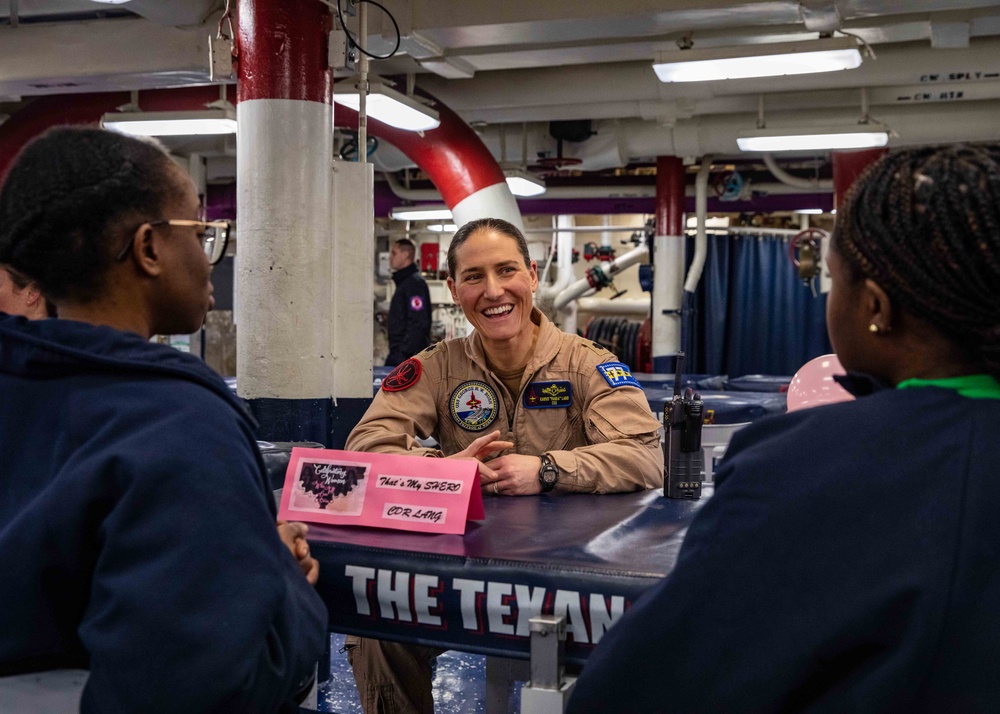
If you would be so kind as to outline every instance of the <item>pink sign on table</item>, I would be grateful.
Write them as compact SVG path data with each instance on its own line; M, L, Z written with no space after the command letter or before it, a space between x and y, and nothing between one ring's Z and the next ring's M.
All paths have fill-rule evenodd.
M359 525L431 533L464 534L468 520L483 520L485 516L478 476L478 463L474 461L319 449L294 448L287 469L278 518L335 525Z

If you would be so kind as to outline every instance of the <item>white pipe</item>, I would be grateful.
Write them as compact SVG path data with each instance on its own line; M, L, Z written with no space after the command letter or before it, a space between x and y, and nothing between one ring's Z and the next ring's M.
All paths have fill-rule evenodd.
M832 90L840 90L836 99L857 117L857 86L871 87L873 105L898 106L900 96L911 94L910 89L928 90L928 85L919 83L920 76L931 73L942 78L967 73L970 67L993 72L1000 54L1000 38L973 38L968 49L954 52L928 51L927 43L913 42L879 46L877 61L866 61L858 70L785 76L778 84L773 77L728 82L725 95L717 97L706 91L703 83L670 86L670 102L662 102L663 88L650 73L649 60L582 64L540 68L495 69L458 82L421 74L420 85L463 116L466 121L523 121L526 116L532 121L577 118L600 118L594 111L609 110L608 119L635 116L649 104L648 118L687 115L684 110L693 104L696 116L725 110L756 113L756 94L767 93L769 106L780 111L798 112L811 106L826 112L835 107L821 106L816 100ZM997 87L992 82L950 82L948 89L986 85L982 88L995 94ZM731 95L744 95L746 102L733 108L715 106L722 103L736 104ZM567 115L566 107L590 110L584 117ZM750 29L759 38L761 27ZM699 32L695 42L704 43ZM952 101L948 110L957 113ZM536 147L528 145L529 156Z
M622 314L648 316L650 309L650 299L648 295L641 298L619 299L588 297L582 297L570 305L578 308L580 312L599 314Z
M552 236L549 246L549 250L545 265L540 274L541 277L548 278L549 273L549 269L557 251L557 239L558 233L555 229L557 228L557 218L553 216L552 221L553 225ZM525 228L525 235L527 234L529 229Z
M712 156L705 156L696 178L696 205L697 231L695 243L695 253L684 284L684 291L694 293L701 276L707 254L707 237L706 230L707 208L707 188L712 160Z
M562 330L575 335L577 331L577 307L576 303L572 303L565 307L561 314L562 320Z
M410 189L403 186L396 178L393 172L385 171L383 175L393 194L404 200L411 201L423 201L444 202L440 192L435 189ZM411 167L416 165L411 162Z
M795 188L799 188L811 190L816 190L833 191L833 181L830 179L807 178L799 177L789 173L780 167L771 154L766 153L762 155L765 164L773 176L782 183Z
M518 201L527 201L561 199L649 198L655 197L655 184L631 186L565 186L549 188L546 193L536 197L519 197ZM392 191L398 198L409 201L443 203L443 198L436 189L405 189L391 173L385 173L387 183ZM802 193L801 189L792 187L785 183L775 182L760 183L756 182L752 185L754 192L769 195L781 195ZM645 226L630 227L618 226L581 226L573 229L575 233L596 232L622 232L636 230L644 230ZM808 191L816 193L832 193L832 186L827 187L821 180L820 186L810 186ZM548 232L547 228L526 229L525 234ZM687 187L686 195L695 196L694 187Z
M681 309L683 297L684 273L684 254L685 236L681 236L656 236L654 240L653 273L654 280L652 302L652 354L654 361L659 357L672 357L681 350Z
M543 300L551 299L565 289L572 283L574 274L572 263L572 253L574 246L573 230L575 222L574 216L568 215L559 215L557 219L557 231L556 235L557 247L557 276L555 281L552 285L539 286L535 296Z
M596 265L595 269L601 271L609 279L629 267L639 262L648 255L648 247L644 244L620 256L606 265ZM575 282L556 296L553 306L556 311L563 309L567 304L583 295L592 289L586 277Z

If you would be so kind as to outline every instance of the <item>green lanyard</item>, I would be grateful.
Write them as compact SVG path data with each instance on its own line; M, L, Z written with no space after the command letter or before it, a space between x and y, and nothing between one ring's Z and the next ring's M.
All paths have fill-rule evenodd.
M902 381L897 385L897 389L931 386L955 390L963 397L978 399L1000 399L1000 383L993 376L986 374L978 374L950 378L925 380L921 379L910 379Z

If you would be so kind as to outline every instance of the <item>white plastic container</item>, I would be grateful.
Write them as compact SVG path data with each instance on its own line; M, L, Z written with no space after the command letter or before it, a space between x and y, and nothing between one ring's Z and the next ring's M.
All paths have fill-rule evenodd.
M703 425L702 430L702 437L701 441L703 450L705 476L704 481L711 484L714 480L713 476L717 463L723 456L733 434L751 422L733 424L721 424Z

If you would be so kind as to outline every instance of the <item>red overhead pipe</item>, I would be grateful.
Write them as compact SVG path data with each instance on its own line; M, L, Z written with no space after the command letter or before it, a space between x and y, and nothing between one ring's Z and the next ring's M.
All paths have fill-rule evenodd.
M369 118L369 133L394 145L416 163L436 185L449 209L481 190L504 182L505 178L499 164L479 137L457 114L438 101L431 105L439 114L441 125L435 129L419 133L400 130ZM0 126L0 178L25 143L52 126L78 124L96 124L103 115L131 101L127 91L92 94L50 95L37 98ZM171 89L145 90L138 94L143 111L200 110L208 103L218 99L218 88L212 85ZM356 129L358 118L357 112L335 104L335 124ZM252 82L239 90L241 98L254 97L254 86L267 86L267 78L261 76L259 85Z
M422 132L403 131L368 117L368 133L394 145L416 163L428 176L438 189L449 208L453 208L465 198L487 187L505 182L505 177L498 163L477 134L454 112L438 101L430 105L438 112L441 123L438 128ZM356 129L358 124L358 112L335 103L335 125Z
M129 92L110 92L93 94L51 95L39 97L14 114L0 126L0 181L22 147L32 139L51 127L62 125L96 125L105 113L112 112L118 107L126 104L132 99ZM139 95L141 109L149 111L162 111L203 109L205 105L219 98L219 88L211 85L173 89L143 90Z

